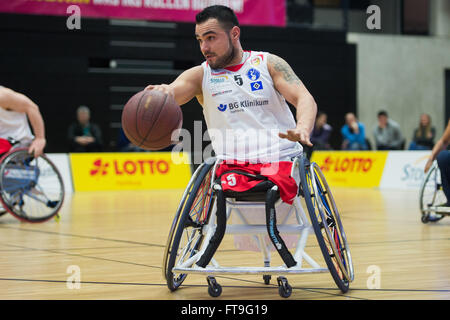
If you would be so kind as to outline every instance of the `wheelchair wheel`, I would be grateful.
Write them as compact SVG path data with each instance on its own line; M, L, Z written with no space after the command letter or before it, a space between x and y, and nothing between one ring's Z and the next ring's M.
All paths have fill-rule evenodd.
M55 166L45 155L35 158L29 154L26 148L22 148L13 150L5 154L0 161L0 200L5 210L22 221L31 222L43 222L52 218L57 214L62 205L64 197L64 189L62 177Z
M196 171L190 181L183 196L177 211L170 230L163 261L163 272L167 282L168 288L172 291L176 290L186 278L187 274L176 274L172 272L173 267L185 261L198 252L203 240L202 228L208 221L213 203L213 199L211 187L212 169L214 161L208 162L202 164Z
M313 163L309 166L300 166L301 184L304 194L305 201L316 236L325 261L334 281L340 290L345 294L349 289L349 284L354 278L354 273L350 250L337 207L329 187L323 174L317 164Z
M436 214L431 207L438 207L446 204L447 200L442 187L440 172L436 162L434 162L432 166L426 175L423 183L420 190L420 201L421 219L422 223L435 222L440 220L445 216L441 214Z

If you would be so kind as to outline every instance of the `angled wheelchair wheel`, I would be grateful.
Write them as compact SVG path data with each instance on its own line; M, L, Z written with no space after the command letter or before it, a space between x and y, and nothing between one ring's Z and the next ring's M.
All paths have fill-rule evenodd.
M29 222L43 222L52 218L57 214L62 205L64 197L64 188L62 178L58 170L55 166L45 155L35 158L29 154L26 148L11 150L3 156L0 162L0 200L5 210L22 221Z
M212 169L215 162L211 160L202 164L196 171L192 177L184 193L176 213L170 230L163 261L163 273L167 282L168 288L172 291L176 290L186 278L187 274L175 274L172 270L175 266L182 263L197 253L201 246L204 236L202 233L202 228L208 221L213 204L213 199L211 187Z
M444 216L443 214L438 214L435 212L437 207L444 206L447 202L447 200L442 187L440 172L436 160L427 173L421 186L420 190L420 194L419 203L422 216L421 215L421 220L423 223L434 222L441 220Z
M318 243L325 261L334 281L340 290L344 293L348 291L350 282L354 280L354 273L351 255L346 236L333 196L323 174L317 164L313 163L310 165L300 166L301 183L304 194L305 200Z

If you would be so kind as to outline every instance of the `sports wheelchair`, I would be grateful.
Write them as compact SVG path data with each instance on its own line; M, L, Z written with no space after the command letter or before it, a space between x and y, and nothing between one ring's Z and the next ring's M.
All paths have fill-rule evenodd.
M65 191L62 178L57 168L47 156L43 155L37 158L28 153L28 148L22 148L12 148L0 157L0 216L9 213L20 220L26 222L44 222L54 217L59 220L58 212L63 204ZM20 143L11 139L8 139L12 146Z
M420 189L420 199L421 221L424 223L432 222L436 222L442 219L447 215L450 215L450 207L446 206L447 200L445 195L443 191L441 180L441 176L437 161L434 161L432 165L426 175Z
M275 219L268 219L278 217L278 209L281 204L278 187L272 183L261 190L249 192L223 192L220 181L215 178L215 171L221 160L210 158L197 168L183 194L170 229L163 261L163 275L171 292L179 288L189 273L207 275L208 292L211 297L219 297L222 289L215 279L215 274L253 274L263 275L263 282L268 285L272 275L279 275L277 282L280 296L286 298L291 295L292 289L284 275L307 273L319 273L330 272L333 279L339 289L344 293L348 291L350 282L354 280L354 273L351 255L344 229L333 196L322 172L316 163L310 163L305 157L293 159L291 175L299 185L297 196L289 209L288 214L294 216L295 224L286 224L286 217L278 226ZM225 233L237 235L248 234L254 239L263 255L264 267L222 267L213 256ZM321 268L317 262L305 252L308 235L314 231L327 268ZM266 224L250 224L246 219L245 210L251 207L260 210L260 214L266 218ZM295 253L291 255L279 233L286 235L293 234L298 236ZM270 267L270 252L276 248L285 265ZM242 224L228 224L231 215ZM310 218L309 222L302 207L307 207ZM307 262L310 267L304 267L303 261Z

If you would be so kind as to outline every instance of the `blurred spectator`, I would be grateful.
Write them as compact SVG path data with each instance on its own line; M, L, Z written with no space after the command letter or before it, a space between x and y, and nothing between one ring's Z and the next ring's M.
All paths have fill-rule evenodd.
M330 147L329 141L330 135L332 131L332 127L327 123L327 114L322 112L318 112L316 119L315 125L310 137L310 141L313 143L313 147L304 146L308 158L312 158L311 157L313 150L331 150L331 145Z
M368 146L366 140L365 132L365 128L363 124L359 122L356 117L353 113L347 113L345 116L345 122L346 124L342 127L341 132L343 139L342 150L368 150Z
M120 128L119 133L117 144L118 151L123 152L143 152L147 150L142 149L131 143L125 134L123 128Z
M419 127L414 130L412 141L409 147L409 150L432 150L434 144L434 140L436 132L435 128L431 124L431 117L427 114L422 114L420 118Z
M401 132L399 124L393 120L389 119L388 115L386 111L379 111L378 114L378 124L373 130L374 137L377 150L400 150L404 149L404 139Z
M77 122L73 123L69 126L68 133L68 138L70 145L70 152L97 152L102 150L102 134L99 126L94 123L90 123L90 111L88 107L84 106L80 106L77 110Z

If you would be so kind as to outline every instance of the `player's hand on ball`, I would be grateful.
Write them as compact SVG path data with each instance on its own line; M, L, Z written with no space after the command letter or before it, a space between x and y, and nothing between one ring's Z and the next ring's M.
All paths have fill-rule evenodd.
M169 85L165 84L160 84L162 85L149 85L144 89L147 90L155 90L160 91L164 93L173 97L174 97L174 92L173 88Z
M286 133L279 133L279 137L282 138L290 140L290 141L299 142L304 145L306 145L310 147L314 145L310 142L310 136L309 131L303 128L296 128L294 129L288 129Z

